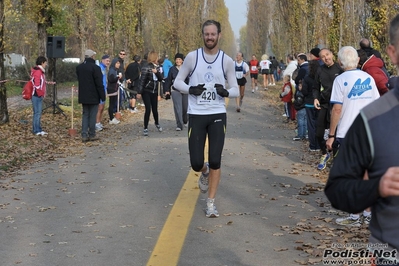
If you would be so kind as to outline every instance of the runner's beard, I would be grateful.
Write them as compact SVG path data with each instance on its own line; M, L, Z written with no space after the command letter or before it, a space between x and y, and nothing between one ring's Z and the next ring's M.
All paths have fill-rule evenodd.
M215 41L211 40L205 40L204 43L206 48L210 50L211 50L216 47L218 43L218 39L213 40ZM212 41L213 42L208 42L208 41Z

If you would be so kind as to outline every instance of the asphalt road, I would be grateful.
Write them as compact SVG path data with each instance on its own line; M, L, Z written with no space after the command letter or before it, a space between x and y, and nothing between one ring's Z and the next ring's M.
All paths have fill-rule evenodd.
M160 101L160 121L165 131L157 132L152 120L149 129L149 137L142 137L142 114L126 115L122 124L105 130L115 130L115 139L108 139L85 146L83 154L36 165L14 177L13 189L0 191L0 264L4 266L19 265L39 266L94 265L182 265L299 265L297 261L306 261L310 256L299 247L306 243L317 245L314 232L303 230L300 234L294 229L311 218L325 215L326 209L319 204L325 200L319 179L313 178L317 170L302 161L304 154L303 143L291 141L295 133L284 124L280 112L267 103L268 92L257 92L253 94L248 90L240 113L235 112L235 103L231 99L227 110L227 134L222 161L222 178L216 200L220 216L214 219L206 218L204 212L206 195L200 194L196 185L197 176L190 169L187 141L187 129L176 133L172 101ZM174 206L181 206L176 208L177 216L189 222L185 224L178 219L171 223L178 229L164 227ZM178 197L186 181L189 186L183 189L187 196L195 199L192 207L185 198ZM127 126L132 129L121 136L118 126ZM318 188L310 193L301 193L306 185ZM184 240L181 247L175 246L172 241L179 238ZM164 252L152 254L155 246ZM177 255L177 262L172 264L169 259ZM162 241L158 241L160 234L167 235ZM155 257L162 258L155 263L151 260Z

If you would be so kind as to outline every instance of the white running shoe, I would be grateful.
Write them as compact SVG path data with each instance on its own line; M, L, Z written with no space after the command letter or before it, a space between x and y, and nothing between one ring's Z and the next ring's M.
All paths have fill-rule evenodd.
M211 218L215 218L219 217L219 214L216 208L215 203L214 204L215 199L208 198L207 201L206 213L206 217Z
M155 125L159 132L162 132L163 131L162 127L158 124L155 124Z
M365 225L369 225L371 221L371 215L366 215L368 216L363 215L363 222Z
M96 131L99 131L103 130L103 127L101 123L96 123L95 128Z
M349 216L340 218L338 218L335 220L338 225L352 226L359 227L363 224L362 223L360 216L357 218L354 217L350 215Z
M206 174L202 172L198 181L198 185L201 192L202 193L206 193L208 191L209 183L209 163L207 162L205 163L207 168Z
M109 124L114 124L115 125L120 123L120 121L118 119L114 118L110 121L109 120Z

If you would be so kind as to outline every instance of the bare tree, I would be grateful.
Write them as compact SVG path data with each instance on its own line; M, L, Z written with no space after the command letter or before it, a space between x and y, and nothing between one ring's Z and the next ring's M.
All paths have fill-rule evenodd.
M7 103L7 96L5 82L4 82L6 78L5 76L4 57L4 22L5 18L4 9L4 0L0 0L0 125L4 124L9 122L9 117Z

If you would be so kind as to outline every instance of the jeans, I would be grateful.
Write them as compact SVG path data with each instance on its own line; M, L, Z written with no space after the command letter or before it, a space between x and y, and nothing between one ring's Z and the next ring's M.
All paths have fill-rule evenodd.
M277 69L274 69L272 75L273 73L275 81L276 83L279 79Z
M81 134L82 138L86 138L88 137L92 138L95 137L95 130L96 118L98 110L98 104L82 104L83 113L82 116L82 130Z
M32 99L33 115L33 119L32 123L33 127L33 133L35 134L41 132L42 132L41 122L42 106L43 101L43 97L38 97L34 95L33 94L31 101Z
M318 142L316 138L316 123L318 115L318 111L316 108L312 107L305 107L307 118L308 139L309 141L309 148L313 150L320 149Z
M297 110L296 119L297 119L298 131L298 137L301 137L299 138L304 139L306 137L307 125L306 109L305 108L301 108L303 109Z

